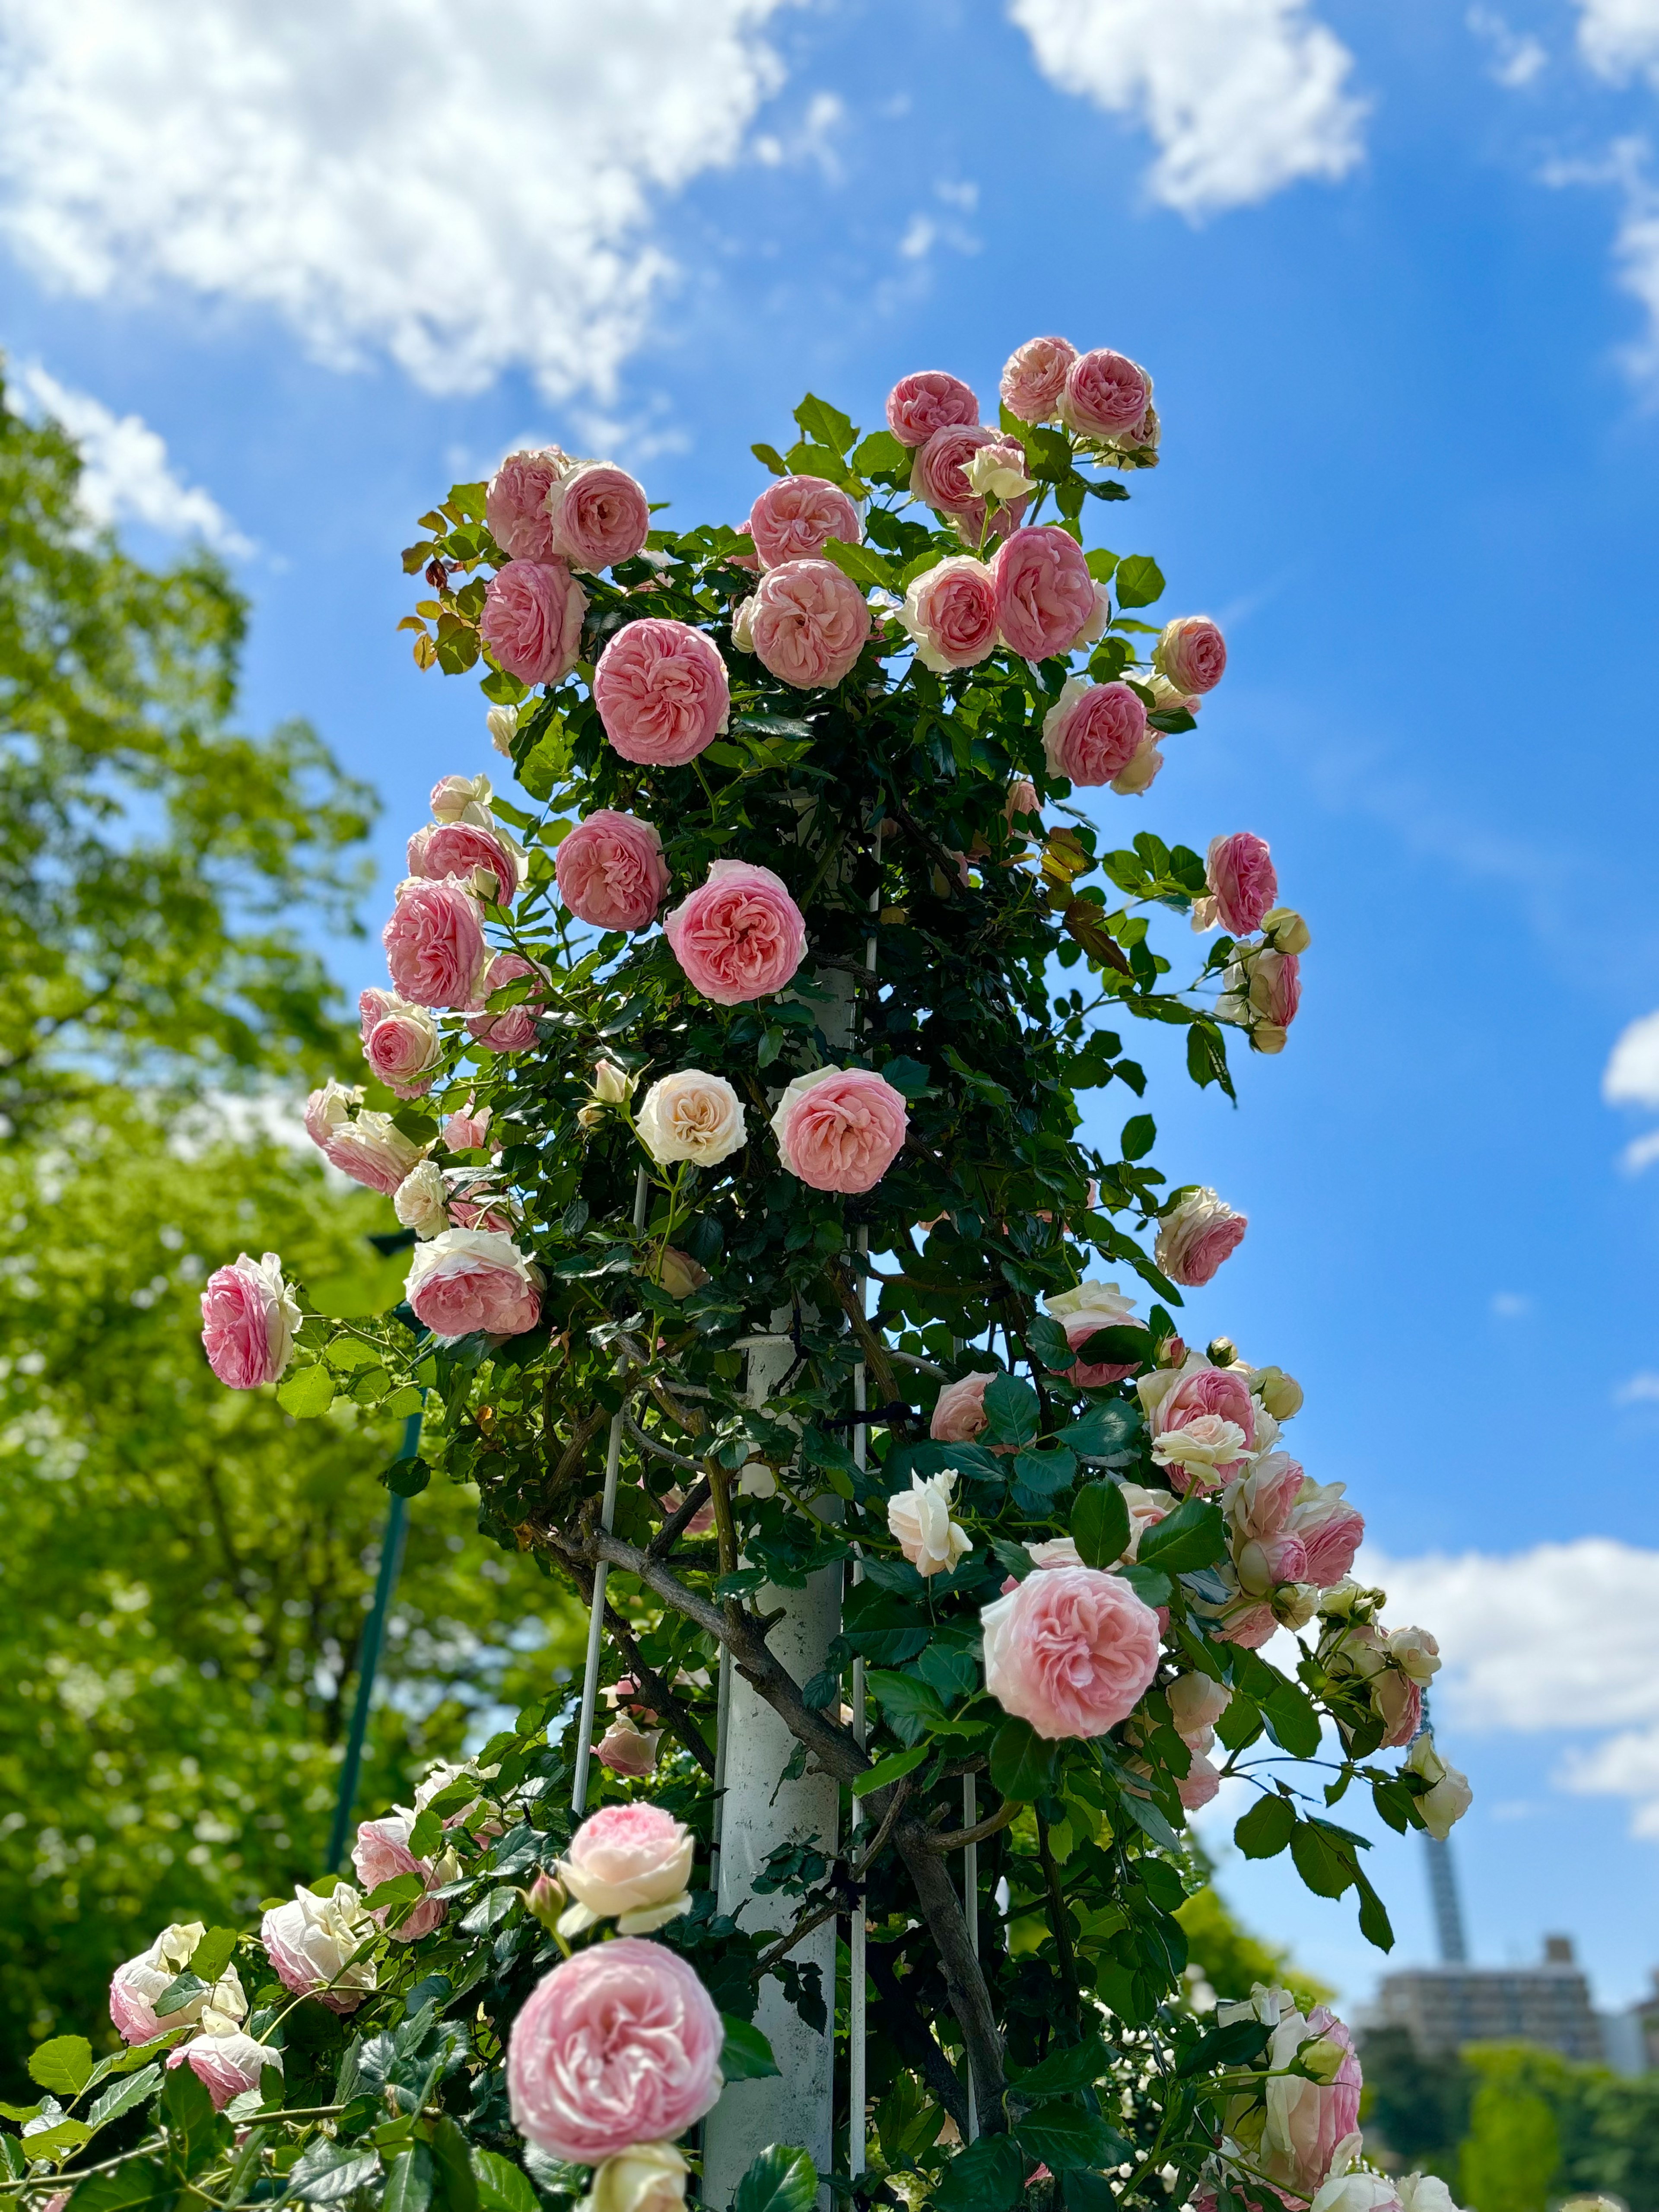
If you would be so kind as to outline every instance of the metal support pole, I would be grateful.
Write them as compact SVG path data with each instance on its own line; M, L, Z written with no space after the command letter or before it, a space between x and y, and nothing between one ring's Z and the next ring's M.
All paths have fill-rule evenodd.
M407 1530L408 1499L394 1492L391 1499L383 1534L374 1599L359 1652L357 1692L332 1826L327 1862L328 1869L337 1872L344 1862L351 1814L356 1796L371 1702L391 1598L400 1571ZM410 1459L418 1455L422 1416L419 1411L406 1419L400 1458Z
M963 1879L963 1907L970 1948L975 1961L979 1956L977 1842L970 1842L964 1846ZM963 1817L964 1828L970 1829L978 1823L975 1776L969 1774L963 1778ZM968 2142L975 2141L979 2132L975 2092L971 2063L967 2067Z
M849 1924L848 2094L849 2112L848 2173L855 2181L866 2169L866 2109L867 2096L866 2063L866 1961L867 1925L861 1894L855 1901ZM855 1657L853 1668L853 1733L861 1750L868 1739L865 1661ZM863 1361L854 1370L853 1391L855 1414L867 1411L867 1374ZM857 1421L854 1430L854 1457L861 1473L867 1458L867 1423ZM852 1841L855 1852L864 1820L864 1800L852 1799ZM852 1573L854 1587L862 1581L862 1565L855 1547ZM867 1253L867 1231L860 1232L860 1254ZM865 1298L862 1279L859 1286L860 1299Z
M592 1733L599 1684L608 1567L602 1560L595 1567L575 1759L572 1801L573 1811L579 1820L586 1811ZM610 1427L600 1520L602 1528L609 1534L613 1528L625 1409L619 1406ZM643 1228L646 1215L648 1182L646 1169L641 1165L637 1171L633 1223L635 1233ZM618 1363L617 1376L624 1374L628 1364L625 1358Z

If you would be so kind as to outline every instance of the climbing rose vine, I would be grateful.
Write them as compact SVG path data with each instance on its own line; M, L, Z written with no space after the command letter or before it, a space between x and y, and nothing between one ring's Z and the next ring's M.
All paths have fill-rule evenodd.
M699 2125L729 2084L775 2070L753 2015L768 1982L822 2033L846 2036L849 1996L791 1954L808 1929L861 1911L868 1929L868 2166L839 2185L863 2200L993 2212L1032 2199L1321 2212L1446 2212L1442 2184L1375 2175L1360 2160L1358 2063L1342 2023L1270 1989L1209 2014L1193 2007L1177 1907L1203 1881L1187 1822L1231 1778L1249 1799L1234 1832L1247 1856L1285 1852L1316 1894L1354 1897L1368 1937L1393 1940L1340 1801L1361 1789L1389 1826L1445 1834L1469 1794L1421 1725L1436 1644L1352 1578L1361 1515L1295 1456L1296 1381L1182 1319L1249 1231L1223 1194L1160 1173L1129 1023L1182 1030L1190 1078L1231 1094L1227 1032L1269 1056L1287 1046L1310 935L1255 830L1224 829L1203 854L1132 830L1134 805L1224 678L1227 645L1207 616L1146 621L1165 584L1154 560L1097 542L1161 441L1148 374L1120 354L1036 337L1010 358L995 423L954 374L905 376L871 432L810 396L742 526L654 527L646 490L620 467L539 449L448 494L404 560L426 592L407 620L422 667L483 672L489 730L517 791L459 772L438 784L384 929L389 986L362 994L363 1068L313 1095L306 1126L332 1165L384 1194L411 1249L404 1303L377 1322L325 1320L271 1253L222 1267L203 1295L206 1353L229 1388L268 1388L298 1418L356 1403L425 1417L422 1446L385 1475L406 1496L437 1478L476 1485L481 1528L589 1600L609 1572L593 1778L572 1814L577 1701L561 1688L358 1831L352 1869L269 1903L258 1931L173 1926L114 1976L115 2058L70 2036L35 2054L41 2105L4 2143L16 2190L44 2197L72 2160L77 2212L175 2200L386 2203L390 2212L665 2212L696 2181ZM756 1933L714 1893L717 1683L724 1664L754 1688L843 1797L836 1834L798 1836L766 1869L793 1924ZM775 1603L825 1569L844 1576L840 1626L819 1672L795 1680L768 1644ZM805 2154L779 2146L756 2162L736 2202L807 2212L817 2183ZM977 1846L976 1944L955 1887L966 1845Z

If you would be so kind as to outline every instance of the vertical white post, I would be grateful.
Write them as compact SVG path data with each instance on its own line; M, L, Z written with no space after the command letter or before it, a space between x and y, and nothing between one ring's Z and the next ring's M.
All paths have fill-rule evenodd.
M585 1813L600 1663L608 1566L603 1560L595 1568L573 1786L572 1809L579 1820ZM601 1527L608 1534L613 1528L624 1413L620 1407L611 1422L600 1518ZM646 1216L648 1181L644 1166L637 1170L633 1224L636 1232L643 1227ZM628 1364L625 1359L618 1363L618 1376L625 1373Z

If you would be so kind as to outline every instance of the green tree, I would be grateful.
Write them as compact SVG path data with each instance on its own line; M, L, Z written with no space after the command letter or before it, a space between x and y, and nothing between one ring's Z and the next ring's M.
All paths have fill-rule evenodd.
M1568 2063L1528 2045L1470 2045L1463 2055L1478 2079L1459 2161L1459 2195L1473 2212L1543 2212L1561 2161L1562 2132L1557 2112L1571 2080Z
M1203 1983L1221 2000L1244 2000L1256 1984L1287 1988L1303 2011L1334 1998L1335 1991L1299 1966L1288 1950L1252 1934L1238 1919L1214 1887L1207 1887L1189 1896L1174 1915L1186 1932L1188 1948L1188 1983Z
M313 729L295 720L258 739L234 729L237 671L248 611L221 562L201 549L157 571L132 560L108 532L92 530L79 501L80 453L58 426L28 422L9 405L0 380L0 800L8 830L0 857L0 955L8 979L0 1009L0 1106L13 1121L40 1110L73 1077L120 1072L221 1081L251 1072L320 1064L338 1036L320 955L295 931L295 912L308 908L331 928L348 927L366 875L360 845L372 813L371 794L343 773Z
M1366 2032L1360 2046L1365 2081L1361 2118L1370 2140L1374 2132L1407 2167L1425 2167L1454 2182L1458 2175L1459 2146L1467 2131L1475 2083L1471 2069L1455 2053L1420 2053L1407 2028L1383 2026Z
M207 1109L179 1118L126 1109L107 1092L44 1143L0 1154L0 2054L15 2094L28 2045L61 2025L96 2026L96 1996L112 1969L174 1917L235 1921L323 1869L356 1662L387 1501L370 1474L392 1456L400 1424L352 1409L297 1429L269 1395L226 1393L201 1357L198 1295L204 1273L241 1245L257 1253L281 1237L337 1313L395 1298L403 1263L380 1261L363 1236L378 1212L364 1194L331 1189L320 1167L281 1144L234 1133ZM365 1815L402 1798L429 1759L457 1755L471 1724L487 1734L495 1704L515 1710L580 1650L573 1608L532 1567L476 1535L474 1501L442 1484L416 1500L358 1802Z

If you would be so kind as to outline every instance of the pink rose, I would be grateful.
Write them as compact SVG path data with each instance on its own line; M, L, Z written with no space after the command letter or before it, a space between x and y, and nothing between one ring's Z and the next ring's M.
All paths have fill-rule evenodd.
M626 1714L619 1714L597 1744L593 1753L601 1765L627 1779L645 1779L654 1771L661 1732L659 1729L641 1731Z
M536 1042L537 1008L545 994L539 990L496 1012L475 1012L468 1015L467 1028L471 1036L492 1052L508 1053L526 1050ZM479 986L478 999L486 1008L490 995L518 979L541 974L532 963L515 953L495 954Z
M1189 1194L1162 1220L1155 1245L1155 1262L1170 1279L1186 1288L1206 1285L1244 1238L1249 1219L1223 1202L1213 1190L1201 1188Z
M911 580L899 618L916 645L917 659L937 673L975 665L994 652L998 641L995 592L991 568L976 558L964 555L948 557Z
M483 887L481 894L500 905L507 905L516 895L520 885L520 860L505 840L493 830L465 821L434 823L416 830L408 841L406 859L410 876L431 880L457 878L471 884L475 871L483 871L494 884Z
M729 714L729 687L725 663L712 640L692 626L668 618L647 617L627 623L608 643L594 672L593 696L611 747L627 760L654 766L678 766L690 761L726 728Z
M802 476L775 481L757 497L750 512L749 528L760 564L768 569L795 560L817 557L831 538L843 544L858 544L862 533L858 511L850 497L842 489L817 477Z
M1328 1508L1297 1518L1306 1556L1306 1579L1323 1589L1331 1588L1350 1572L1364 1534L1365 1522L1358 1510L1339 1500ZM1340 1490L1341 1485L1324 1486L1327 1490Z
M1121 1578L1086 1566L1065 1566L1032 1573L1014 1591L981 1608L986 1687L1008 1713L1026 1720L1039 1735L1050 1739L1097 1737L1127 1717L1154 1678L1160 1657L1158 1617Z
M1150 1425L1154 1443L1160 1437L1186 1430L1202 1416L1213 1416L1239 1429L1246 1450L1254 1446L1255 1436L1255 1405L1246 1378L1238 1370L1204 1366L1182 1373L1151 1412ZM1224 1482L1239 1471L1244 1462L1242 1457L1214 1466L1214 1475Z
M312 1995L331 2009L343 2014L356 2009L377 1984L373 1955L364 1955L377 1930L352 1885L340 1881L327 1897L297 1886L292 1901L267 1909L261 1921L260 1940L278 1979L295 1995Z
M398 1809L392 1814L360 1824L351 1854L353 1864L366 1894L395 1877L410 1873L419 1875L428 1889L441 1885L431 1860L416 1859L407 1845L414 1819ZM395 1942L411 1942L431 1933L447 1917L447 1902L428 1896L414 1905L387 1931ZM383 1907L374 1910L373 1916L384 1929L393 1908Z
M581 624L586 605L586 596L561 561L512 560L489 581L479 627L482 639L500 666L527 684L556 684L570 672L578 659Z
M1029 778L1017 777L1010 786L1005 807L1005 817L1011 831L1042 836L1043 830L1041 805L1035 787Z
M1149 788L1164 765L1164 758L1156 732L1149 731L1139 749L1122 771L1112 780L1111 787L1118 795L1141 795Z
M198 2025L210 2007L222 2021L233 2022L246 2016L247 2007L236 1969L230 1964L210 1989L204 1989L176 2011L158 2018L153 2006L191 1960L205 1931L201 1923L170 1923L143 1952L118 1966L110 1983L108 2001L111 2020L120 2037L130 2045L146 2043L179 2027Z
M1128 766L1147 734L1146 708L1128 684L1117 681L1097 684L1071 678L1043 720L1044 750L1050 774L1081 787L1108 785Z
M856 662L872 629L871 611L861 590L833 563L821 559L788 562L767 572L746 608L749 645L774 678L797 689L833 688L847 676Z
M1300 1003L1299 957L1297 954L1281 954L1269 948L1260 951L1250 963L1249 999L1252 1008L1264 1022L1281 1030L1288 1028L1296 1018Z
M1066 1292L1048 1295L1043 1302L1048 1316L1065 1328L1068 1348L1076 1352L1097 1334L1109 1328L1139 1328L1133 1313L1133 1302L1122 1295L1115 1283L1105 1284L1091 1279ZM1134 1374L1138 1363L1103 1362L1077 1362L1066 1372L1067 1382L1076 1389L1102 1389Z
M1153 652L1153 665L1181 694L1201 695L1213 689L1221 680L1226 664L1226 647L1221 631L1211 618L1200 615L1175 618L1166 625Z
M688 981L699 994L718 1004L732 1006L764 997L784 988L801 963L806 943L804 918L782 880L768 868L722 859L711 864L706 882L664 917L664 933Z
M619 1934L627 1936L645 1935L690 1909L688 1889L696 1845L691 1830L662 1808L647 1802L605 1805L582 1823L574 1837L567 1856L558 1863L558 1875L575 1904L560 1922L561 1935L580 1934L603 1918L617 1918Z
M545 502L553 483L572 465L570 458L556 447L520 450L507 455L491 480L486 495L486 522L491 535L510 559L546 563L555 557Z
M972 1442L983 1431L988 1419L983 1403L986 1389L996 1378L994 1371L970 1374L945 1386L940 1392L930 1420L930 1435L934 1440L947 1443Z
M639 931L650 927L671 883L656 827L629 814L603 809L595 811L562 839L556 853L555 867L560 896L567 908L580 920L606 931Z
M1189 1755L1188 1775L1176 1778L1176 1790L1182 1806L1189 1812L1197 1810L1208 1804L1218 1795L1221 1777L1219 1771L1205 1753L1194 1750Z
M1209 897L1195 902L1194 920L1201 928L1219 925L1234 937L1253 933L1277 900L1278 881L1267 842L1253 833L1243 831L1211 840L1205 866Z
M784 1167L812 1188L848 1194L866 1192L881 1180L902 1146L908 1119L903 1096L873 1071L858 1068L826 1068L797 1077L787 1087L771 1121Z
M410 1006L391 993L374 988L359 994L360 1025L366 1060L374 1077L404 1099L422 1096L429 1091L442 1059L442 1044L434 1022L426 1009Z
M413 1254L404 1293L416 1317L443 1344L477 1332L503 1337L533 1329L539 1317L543 1273L505 1234L477 1229L449 1229L419 1245Z
M1327 2007L1321 2004L1301 2022L1294 2013L1282 2020L1268 2053L1268 2063L1276 2069L1286 2068L1300 2042L1314 2036L1336 2045L1343 2054L1334 2079L1326 2084L1285 2073L1277 2073L1266 2083L1267 2123L1261 2150L1263 2170L1304 2199L1314 2197L1350 2136L1357 2150L1362 2070L1347 2026Z
M492 1115L490 1108L477 1109L473 1099L470 1097L461 1111L447 1115L441 1123L441 1138L446 1148L453 1152L483 1148L486 1142Z
M1239 1546L1234 1560L1241 1589L1251 1597L1266 1598L1283 1585L1301 1583L1310 1580L1305 1547L1299 1537L1288 1529L1274 1536Z
M466 887L451 878L434 883L411 878L399 886L393 911L382 933L392 981L402 999L417 1006L458 1008L471 1006L489 955L480 908Z
M1027 659L1038 660L1071 651L1097 613L1097 588L1080 546L1059 526L1042 525L1018 530L999 547L992 563L1000 634L1008 647Z
M918 372L901 379L890 391L885 405L889 428L902 444L913 447L922 446L938 429L957 425L977 425L980 414L978 400L971 389L959 380L943 371Z
M644 548L650 526L648 502L642 487L625 471L611 465L591 462L576 465L550 485L545 504L554 554L574 568L594 572L629 561Z
M963 470L976 451L993 445L1006 447L1014 459L1024 461L1023 449L981 425L951 425L934 432L915 453L909 483L911 495L941 514L951 516L984 515L984 502L968 483Z
M186 2063L208 2089L216 2111L222 2111L236 2095L259 2087L263 2069L272 2066L280 2074L284 2070L282 2051L260 2044L244 2033L234 2031L228 2033L206 2033L172 2050L165 2061L168 2070Z
M1144 370L1125 356L1108 349L1094 349L1079 356L1069 368L1059 407L1060 421L1074 433L1109 440L1139 427L1152 400L1151 380Z
M1386 1725L1380 1748L1395 1748L1410 1743L1421 1726L1422 1691L1420 1686L1399 1670L1390 1668L1373 1678L1370 1685L1373 1705Z
M692 1967L659 1943L628 1936L586 1948L556 1967L538 1984L513 2022L507 2062L513 2123L527 2140L556 2157L591 2166L644 2142L665 2142L680 2135L713 2107L722 2085L719 2063L725 2034L720 2017Z
M258 1262L243 1252L234 1263L217 1269L209 1278L200 1297L204 1344L210 1366L222 1384L235 1389L252 1389L277 1379L286 1369L301 1316L284 1279L279 1255L268 1252Z
M350 1114L349 1102L362 1093L348 1091L331 1080L326 1087L310 1095L305 1117L307 1128L331 1164L356 1181L390 1197L423 1156L423 1149L405 1137L386 1114L370 1110Z
M1001 374L1000 397L1006 410L1024 422L1035 424L1051 422L1057 414L1070 369L1078 358L1076 349L1062 337L1040 337L1026 341L1011 356Z

